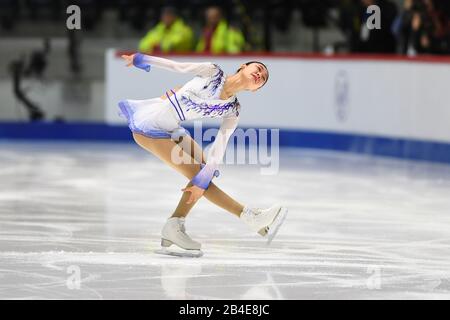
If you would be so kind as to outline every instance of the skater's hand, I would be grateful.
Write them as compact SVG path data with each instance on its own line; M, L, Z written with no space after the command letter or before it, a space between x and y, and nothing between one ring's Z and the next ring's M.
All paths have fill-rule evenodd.
M126 64L127 67L131 66L132 65L133 65L134 54L130 55L122 55L121 57L126 60L127 63Z
M194 202L194 203L200 198L201 198L205 190L199 187L194 185L195 186L192 186L181 189L184 192L190 192L191 194L187 202L185 203L190 204Z

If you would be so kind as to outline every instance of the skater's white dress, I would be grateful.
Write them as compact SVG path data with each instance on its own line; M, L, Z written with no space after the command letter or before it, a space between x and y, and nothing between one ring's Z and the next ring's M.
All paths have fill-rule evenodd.
M217 167L222 160L228 141L238 124L240 105L235 95L223 101L220 97L226 76L219 66L210 62L201 63L179 62L157 57L136 53L133 59L133 65L149 72L153 66L181 73L191 73L196 76L187 83L171 96L166 92L167 99L156 98L144 100L123 100L119 102L119 115L126 118L130 129L135 132L154 138L177 138L188 133L180 124L183 120L192 120L202 118L223 118L222 123L218 133L208 153L206 164L201 166L199 173L192 179L192 183L201 188L206 189L213 177L218 175Z

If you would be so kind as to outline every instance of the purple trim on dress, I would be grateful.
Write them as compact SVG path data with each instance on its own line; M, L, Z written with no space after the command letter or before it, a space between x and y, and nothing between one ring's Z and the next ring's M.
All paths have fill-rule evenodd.
M182 120L180 121L186 120L182 118L179 112L177 107L176 106L172 101L169 96L167 92L166 91L166 95L168 99L176 111L180 120ZM180 109L181 111L181 108Z
M214 76L205 86L205 88L209 87L211 85L213 86L210 88L212 96L214 94L215 94L218 88L222 82L224 73L221 69L217 64L214 64L214 65L218 70L216 74Z
M153 129L148 129L145 131L137 127L134 123L134 113L133 109L126 100L123 100L118 103L121 113L120 111L119 116L123 116L127 119L128 123L128 126L132 132L134 132L139 133L152 138L170 138L171 134L168 132L163 130Z
M186 111L193 110L197 112L202 114L202 116L207 116L211 117L220 116L227 112L231 109L233 112L238 113L238 106L239 104L236 97L234 101L223 104L218 104L212 105L205 102L198 103L193 101L188 97L182 95L180 100L188 107Z
M174 96L180 111L183 117L183 120L185 120L185 116L179 102L178 101L176 94L176 92L174 92L171 88L171 92L172 92Z

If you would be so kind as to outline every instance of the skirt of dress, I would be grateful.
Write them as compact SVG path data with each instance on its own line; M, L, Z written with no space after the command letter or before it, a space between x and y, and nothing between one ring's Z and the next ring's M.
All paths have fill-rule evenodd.
M171 138L176 140L180 137L189 133L184 128L180 126L178 121L174 117L167 102L158 97L154 99L142 100L123 100L119 102L119 116L125 117L128 122L128 126L132 132L134 132L153 138Z

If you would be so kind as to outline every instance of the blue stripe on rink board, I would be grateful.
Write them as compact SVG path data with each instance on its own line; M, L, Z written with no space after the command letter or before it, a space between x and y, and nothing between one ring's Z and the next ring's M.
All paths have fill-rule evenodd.
M280 129L279 134L280 146L322 149L345 151L406 159L431 161L450 164L450 142L446 143L398 138L392 138L355 134L347 134L343 133ZM0 139L54 140L104 141L132 141L131 131L128 127L121 125L110 125L102 123L73 123L56 123L42 122L28 123L10 122L0 122ZM193 127L185 126L185 127L193 137ZM210 128L205 126L203 130ZM247 128L239 127L245 130Z
M349 134L330 132L322 132L294 130L280 130L280 145L285 146L334 150L393 157L405 159L431 161L433 162L450 163L450 143L446 143L427 141L409 139L390 137L382 137L354 134Z

